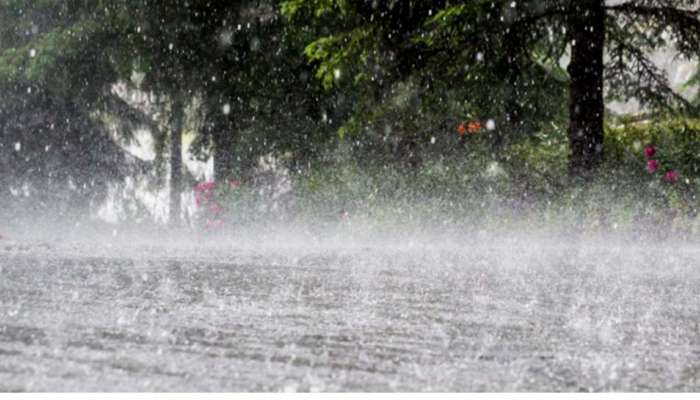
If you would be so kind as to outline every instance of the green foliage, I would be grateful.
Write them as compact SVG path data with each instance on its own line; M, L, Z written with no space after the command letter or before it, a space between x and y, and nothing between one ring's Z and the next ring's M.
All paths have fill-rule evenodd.
M700 120L679 118L663 117L655 120L631 121L622 121L618 124L609 126L606 146L608 159L629 168L641 165L640 172L645 166L644 161L641 157L643 148L647 145L654 145L658 151L655 158L661 161L662 167L678 169L684 177L694 179L700 175L700 154L697 150L700 146Z
M132 160L114 142L101 124L97 115L105 110L108 104L106 90L119 76L119 65L114 61L119 47L118 37L123 25L117 14L110 13L106 4L100 1L90 3L45 1L33 2L5 2L0 10L0 25L3 33L0 45L0 88L3 92L0 102L0 166L0 180L11 190L25 189L36 207L53 207L56 214L61 215L93 204L106 196L109 185L134 172Z
M315 76L321 80L325 89L329 89L333 87L334 82L340 78L344 67L349 64L349 60L357 56L363 57L362 52L365 50L363 46L365 41L369 40L373 34L373 30L370 26L363 28L359 28L350 32L327 37L322 37L311 43L305 48L304 52L311 62L319 62ZM367 79L364 75L356 75L355 82L360 80Z
M698 120L665 119L660 121L609 126L607 131L608 151L600 172L593 181L575 182L567 175L568 149L565 127L549 125L511 147L507 157L497 161L488 157L488 142L472 138L467 147L459 146L461 157L428 160L421 169L414 171L403 170L390 166L370 166L358 164L347 152L336 154L336 163L295 176L295 200L292 215L333 224L344 223L343 213L348 212L350 222L359 221L380 226L390 222L408 226L412 224L438 224L466 221L479 224L523 223L530 229L558 226L575 230L582 234L618 230L652 235L673 232L683 235L700 234L700 180L695 170L698 160ZM663 179L664 168L653 174L647 172L643 148L648 143L656 143L658 157L665 165L680 172L679 181L673 185Z
M445 114L450 107L431 107L445 122L471 115L487 116L496 120L501 128L492 135L496 147L538 130L538 126L551 121L559 125L567 116L565 99L569 76L560 63L572 41L572 27L587 6L582 2L562 0L548 2L536 1L499 1L379 3L353 2L339 9L337 2L295 1L283 2L284 15L304 27L326 22L329 27L306 47L306 56L315 64L317 77L327 89L338 84L340 73L351 78L361 95L354 113L340 131L342 137L378 131L388 124L386 118L375 121L366 114L384 117L398 112L394 100L403 85L417 85L423 104L437 104L455 92L466 98L467 107L456 115ZM669 44L670 36L682 55L697 54L700 31L697 7L682 1L651 1L642 4L630 3L603 6L609 53L607 83L610 99L637 98L645 107L689 107L689 103L675 93L669 84L664 72L648 59L648 52ZM389 124L394 132L405 131L401 125L416 125L415 121L394 120ZM427 106L413 108L414 114L429 114Z
M346 0L289 0L281 2L281 11L282 15L288 18L293 18L303 10L306 9L311 9L316 17L320 17L328 13L337 12L344 15L349 11L350 6L350 2Z
M115 81L115 71L113 66L108 60L109 48L94 48L94 43L104 41L111 33L104 30L100 21L81 21L69 27L55 29L17 49L11 49L0 54L0 81L5 88L23 84L37 86L54 96L76 98L87 103L97 101L106 82ZM93 59L94 63L85 63L86 59Z
M316 76L326 88L351 83L361 95L353 113L339 131L340 136L368 142L368 149L382 139L382 132L390 130L399 141L423 141L433 136L423 132L438 131L442 135L448 129L453 129L459 121L471 118L496 120L501 129L491 135L494 142L504 142L503 138L526 133L540 122L564 116L563 102L554 100L563 95L565 80L557 63L552 61L559 52L552 54L540 51L521 57L522 45L517 42L515 50L503 45L518 36L502 36L511 22L501 22L500 6L494 6L494 2L479 1L466 4L452 4L421 2L400 5L388 4L364 8L364 3L355 1L343 16L337 12L328 32L309 43L304 52L316 68ZM311 26L328 20L328 9L312 1L294 1L285 15L301 26ZM307 19L303 21L293 17L304 11ZM519 35L525 32L524 28L512 34Z

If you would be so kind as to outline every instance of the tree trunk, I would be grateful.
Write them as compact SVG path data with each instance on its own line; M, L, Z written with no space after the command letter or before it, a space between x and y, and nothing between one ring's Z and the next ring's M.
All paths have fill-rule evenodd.
M570 77L569 135L571 151L570 166L570 174L575 177L590 177L594 171L602 162L604 133L603 132L604 104L603 94L604 70L603 57L605 41L605 17L604 0L579 0L574 7L571 23L571 30L574 42L572 46L572 57L568 69Z
M214 177L215 181L224 181L230 178L235 170L233 150L234 144L234 136L229 124L224 124L215 131L213 136L214 154Z
M169 222L171 226L179 226L181 221L181 201L182 179L182 135L184 111L184 107L181 99L177 97L173 100L171 111L170 122L171 135L170 140L170 197Z
M523 129L523 115L522 108L520 104L518 82L523 73L522 69L524 54L523 50L526 45L523 40L525 33L514 28L510 28L504 39L503 48L504 56L498 64L497 74L503 79L504 84L501 93L503 99L502 108L503 121L499 121L498 129L491 132L492 138L492 150L495 156L499 156L507 142L519 137L522 133Z

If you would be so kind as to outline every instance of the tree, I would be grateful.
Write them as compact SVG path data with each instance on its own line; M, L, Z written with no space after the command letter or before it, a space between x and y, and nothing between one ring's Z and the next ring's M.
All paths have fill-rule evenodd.
M214 156L216 179L242 178L250 180L257 157L269 153L288 158L297 169L319 153L317 144L328 142L328 132L338 126L338 103L332 93L323 93L318 82L307 78L313 71L299 50L311 33L291 28L279 15L275 1L218 2L206 1L145 2L131 3L117 1L75 2L46 1L34 2L16 0L1 3L0 84L5 95L0 100L0 128L4 142L0 149L1 179L14 194L28 180L32 198L58 193L57 186L71 187L88 195L106 191L108 183L136 172L124 168L133 164L145 167L113 142L107 125L116 127L126 142L140 126L152 130L156 143L156 164L169 152L172 223L177 223L182 180L181 135L186 126L199 128L193 152L200 157ZM111 88L116 83L133 85L153 95L162 115L156 119L115 95ZM89 164L98 168L94 175L86 174ZM135 71L143 75L142 79L131 80ZM49 149L54 158L44 154L44 148ZM56 170L60 170L65 178L57 178Z
M496 119L499 129L489 133L497 157L507 138L519 136L542 121L556 117L561 108L551 100L562 91L562 80L556 64L547 62L546 53L529 54L525 43L537 30L524 26L504 33L501 10L488 2L470 2L466 4L439 2L324 2L293 0L284 3L285 15L301 24L311 20L334 28L328 34L313 41L306 47L306 54L317 67L317 76L327 87L352 82L362 88L364 101L356 108L356 116L346 131L382 132L388 122L385 116L393 114L404 116L391 122L393 133L401 133L396 148L418 149L415 142L430 143L437 130L453 133L461 119ZM454 148L452 141L444 141L444 152ZM400 151L398 156L409 155L415 151ZM343 79L338 79L335 74L342 71ZM387 142L380 132L379 142Z
M77 2L41 2L7 1L0 8L0 89L4 93L0 100L0 135L3 144L0 149L4 190L9 189L15 199L27 196L33 205L44 208L54 208L60 214L76 208L84 211L85 207L101 199L105 195L108 184L121 179L130 172L129 165L139 168L139 163L127 155L112 139L96 114L104 111L108 108L109 86L119 73L120 66L114 62L115 44L119 36L120 24L117 16L109 15L101 1L88 5Z
M575 4L569 23L571 35L571 60L567 69L570 77L569 96L569 139L571 148L570 171L575 176L584 176L601 163L603 152L603 124L605 107L603 94L604 78L605 10L604 0L583 0Z
M680 56L692 58L700 54L700 4L694 1L680 0L644 0L608 5L601 1L589 1L575 4L569 8L573 39L572 59L569 69L572 83L571 94L570 132L572 147L571 169L574 175L588 174L601 164L603 157L603 104L602 85L606 86L608 98L615 99L637 98L643 106L672 110L689 111L692 107L689 102L672 89L665 73L653 63L649 56L652 51L669 46L675 48ZM609 61L603 62L603 54L608 54Z
M542 86L535 78L540 71L561 82L560 63L568 53L570 60L565 78L568 83L569 100L570 171L573 176L591 176L603 158L604 89L610 99L636 98L645 106L675 108L689 104L671 89L664 74L647 56L651 51L666 46L675 46L682 56L691 57L697 55L700 44L700 25L697 2L686 0L633 0L607 6L603 0L534 0L514 2L502 0L440 3L400 2L377 3L365 1L288 0L284 6L288 16L302 15L326 19L330 14L338 20L329 34L309 44L306 55L317 64L317 76L330 86L334 71L351 63L357 79L367 76L381 85L386 76L377 76L375 65L382 65L381 58L395 60L390 49L409 55L394 64L398 71L437 71L435 66L446 65L444 60L452 60L466 69L453 71L467 87L473 81L503 81L505 89L495 102L501 109L500 126L516 132L527 120L525 109L539 109L535 95ZM395 74L399 81L404 74Z
M306 79L312 71L298 50L304 33L292 30L280 16L275 1L247 1L231 3L227 1L161 2L152 1L127 9L133 29L139 33L131 37L131 46L137 55L136 68L146 74L141 88L163 94L169 98L184 96L184 100L197 99L198 130L194 148L195 154L204 158L213 154L215 177L219 181L235 177L249 181L258 156L271 152L279 155L291 150L296 160L310 145L311 139L322 139L321 110L323 101L333 96L324 97L316 82Z

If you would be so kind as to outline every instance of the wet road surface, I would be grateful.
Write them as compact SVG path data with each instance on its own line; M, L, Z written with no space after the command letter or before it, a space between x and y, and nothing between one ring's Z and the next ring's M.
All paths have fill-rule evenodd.
M382 249L360 248L305 252L233 251L176 253L154 250L139 253L68 251L46 248L7 246L0 251L0 391L577 391L700 390L700 257L699 252L620 247L548 246L520 246L449 249Z

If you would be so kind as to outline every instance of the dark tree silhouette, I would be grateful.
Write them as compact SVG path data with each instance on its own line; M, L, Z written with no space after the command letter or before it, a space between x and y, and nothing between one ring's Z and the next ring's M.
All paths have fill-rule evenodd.
M572 42L571 59L568 69L570 79L569 100L569 137L572 153L570 163L573 176L584 176L601 163L603 152L603 125L605 107L603 95L604 75L605 15L604 0L581 0L574 5L574 12L570 18L570 25Z

